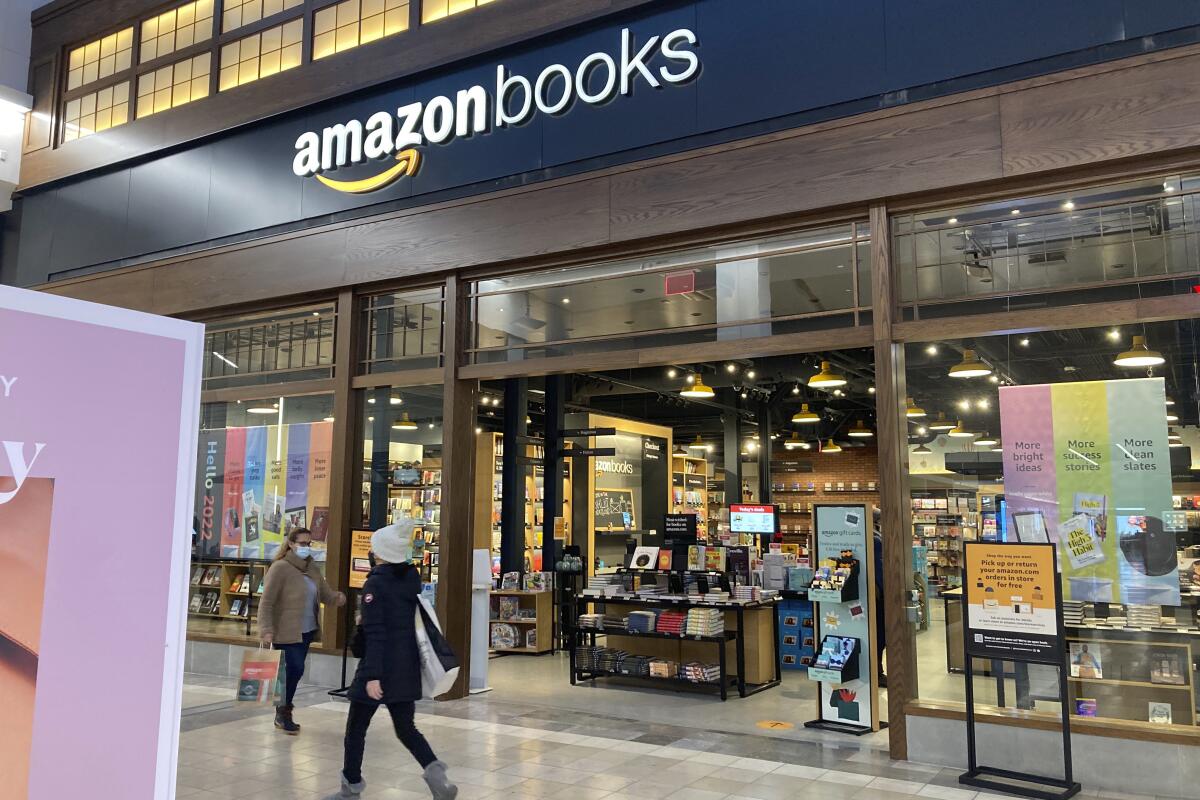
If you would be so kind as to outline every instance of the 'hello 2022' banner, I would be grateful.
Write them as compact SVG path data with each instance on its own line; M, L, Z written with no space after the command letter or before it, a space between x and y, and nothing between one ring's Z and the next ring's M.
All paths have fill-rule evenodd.
M201 558L272 558L286 535L296 527L308 527L313 533L315 559L323 560L329 524L330 462L332 451L332 422L308 423L202 430L199 441L195 524Z
M1161 378L1136 379L1009 387L1000 388L1005 493L1008 507L1008 539L1023 541L1050 541L1058 544L1066 599L1098 602L1180 605L1175 536L1163 523L1173 505L1164 382Z

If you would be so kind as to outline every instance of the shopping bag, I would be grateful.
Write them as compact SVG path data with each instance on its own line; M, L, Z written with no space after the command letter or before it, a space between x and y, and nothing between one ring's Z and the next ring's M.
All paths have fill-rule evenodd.
M253 649L248 648L243 651L236 701L265 705L277 705L283 703L284 689L284 663L281 658L282 651L261 647Z
M449 691L456 681L459 671L459 661L442 633L434 610L424 597L420 597L415 618L415 627L421 666L422 688L422 697L432 699Z

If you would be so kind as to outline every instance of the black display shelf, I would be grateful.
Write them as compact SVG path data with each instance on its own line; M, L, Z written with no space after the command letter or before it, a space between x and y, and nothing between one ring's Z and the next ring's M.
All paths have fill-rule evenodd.
M733 631L725 631L723 635L717 636L679 635L655 632L638 632L609 627L603 628L578 627L579 633L590 633L645 638L652 638L682 641L715 642L724 642L733 641L737 634Z
M600 670L577 670L574 675L576 680L593 680L599 678L612 677L638 681L646 681L653 684L683 686L688 686L718 690L722 701L727 700L727 689L736 683L736 679L732 676L724 676L717 681L695 681L681 677L667 677L629 674L618 671Z

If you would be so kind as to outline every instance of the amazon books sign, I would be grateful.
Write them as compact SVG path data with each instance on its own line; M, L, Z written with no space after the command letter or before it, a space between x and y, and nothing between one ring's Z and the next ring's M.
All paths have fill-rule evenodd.
M334 191L359 194L380 190L403 177L416 175L422 160L421 147L439 145L526 124L538 113L554 116L566 113L575 102L598 106L632 95L639 81L654 91L689 82L700 72L696 33L688 29L678 29L661 36L655 35L639 45L628 28L622 30L617 56L603 51L591 53L573 67L559 63L546 66L534 79L512 72L504 63L497 66L494 90L476 84L458 91L454 96L444 95L371 114L366 120L355 119L301 134L296 140L292 171L299 177L313 177ZM352 180L339 180L335 174L339 168L387 159L395 161L373 176Z

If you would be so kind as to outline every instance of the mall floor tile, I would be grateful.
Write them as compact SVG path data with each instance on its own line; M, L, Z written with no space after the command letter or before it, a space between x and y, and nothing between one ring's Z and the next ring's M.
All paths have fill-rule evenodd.
M784 732L756 730L746 723L760 708L743 706L736 714L713 714L728 707L711 697L656 694L630 687L578 687L580 691L547 691L542 683L527 697L511 690L508 667L493 668L493 685L507 687L463 701L419 704L417 722L460 786L460 800L647 800L989 800L1007 796L976 792L958 784L958 770L888 759L885 736L843 737L797 726ZM337 790L342 756L342 739L348 705L316 687L304 687L296 698L296 718L303 728L300 736L287 736L273 729L273 709L234 703L232 681L189 674L186 681L177 784L179 800L321 800ZM423 800L429 797L418 766L395 740L391 727L383 719L371 728L363 770L369 786L363 800ZM809 701L799 710L777 699L773 708L763 705L764 719L798 718L813 710ZM1100 787L1085 787L1083 798L1102 797ZM729 703L751 703L767 694ZM539 661L549 671L554 658Z

